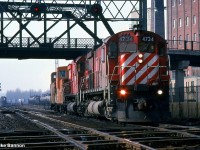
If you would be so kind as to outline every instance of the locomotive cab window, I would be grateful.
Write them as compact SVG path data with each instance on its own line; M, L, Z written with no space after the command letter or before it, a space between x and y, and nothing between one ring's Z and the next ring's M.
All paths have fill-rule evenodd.
M135 43L125 42L120 42L119 45L119 51L122 52L136 52L137 47Z
M59 72L59 77L63 77L62 78L66 77L66 71L62 70L60 71Z
M153 53L155 51L154 48L154 36L150 35L145 35L141 37L141 41L138 46L138 50L141 52Z
M111 42L109 46L109 53L108 54L110 58L116 58L117 56L117 46L115 42Z
M85 67L84 63L82 62L81 62L77 64L77 71L80 73L84 73Z
M140 44L139 42L138 48L140 52L154 53L152 52L156 51L154 49L154 43L152 42L141 42Z
M163 43L159 43L158 46L158 53L160 56L164 56L165 54L165 44Z

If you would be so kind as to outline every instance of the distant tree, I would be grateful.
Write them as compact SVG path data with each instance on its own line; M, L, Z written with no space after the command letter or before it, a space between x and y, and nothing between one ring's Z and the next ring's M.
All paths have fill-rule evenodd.
M29 97L36 95L40 96L41 95L43 94L41 93L45 93L50 90L48 90L44 92L41 91L43 90L38 90L38 91L31 89L33 90L27 91L23 91L18 88L15 90L8 90L6 94L7 99L11 100L13 102L17 101L19 99L23 99L28 100Z

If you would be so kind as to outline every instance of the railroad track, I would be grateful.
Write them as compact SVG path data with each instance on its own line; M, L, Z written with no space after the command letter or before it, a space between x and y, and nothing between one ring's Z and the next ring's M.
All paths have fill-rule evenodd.
M153 150L153 148L140 144L136 142L130 141L126 139L118 137L114 135L111 135L105 132L103 132L90 128L74 124L60 120L48 117L39 113L40 114L33 112L28 112L30 114L35 117L35 119L30 121L52 132L56 135L64 140L69 142L71 145L75 146L74 148L85 150L108 149L126 150L129 149L144 149ZM20 112L22 112L21 110L18 114L22 116L23 118L28 119L25 115ZM42 117L42 122L38 120ZM26 113L28 113L26 111L22 111Z
M34 139L32 142L26 140L21 142L21 143L25 145L25 148L34 149L34 148L43 147L43 149L86 149L90 150L101 149L107 149L126 150L131 149L136 150L153 150L157 149L162 150L171 149L169 150L182 149L200 149L200 128L194 127L175 125L165 124L161 124L158 126L150 126L130 125L126 128L113 127L113 128L96 129L85 127L75 124L74 124L61 120L63 118L54 116L55 117L45 115L37 112L31 111L17 110L16 113L26 120L28 120L39 127L40 127L40 132L43 131L41 134L42 135L30 136L30 139ZM22 137L18 136L19 140ZM13 143L13 140L8 142ZM40 140L37 139L41 139L41 143ZM33 141L35 140L35 144Z

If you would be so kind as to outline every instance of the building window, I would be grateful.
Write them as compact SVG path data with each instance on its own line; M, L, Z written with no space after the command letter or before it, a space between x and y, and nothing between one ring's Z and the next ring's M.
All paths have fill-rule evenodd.
M191 92L194 92L194 81L191 81Z
M181 5L182 1L183 0L179 0L179 5Z
M186 92L189 92L189 82L186 82Z
M172 78L175 79L175 71L172 71Z
M174 18L173 20L173 28L175 28L176 24L176 22Z
M179 27L183 26L182 25L182 22L180 17L179 19Z
M186 37L186 41L189 41L189 34L187 34Z
M189 17L186 17L186 26L190 25L189 24Z
M196 41L196 33L194 33L193 41Z
M189 69L187 69L186 74L186 76L190 76L190 73Z
M176 0L173 0L172 2L172 6L175 6Z
M196 24L196 16L194 14L193 19L193 24Z
M176 43L176 38L177 37L173 36L173 45L177 44Z
M181 46L182 42L182 36L180 34L179 39L179 43Z

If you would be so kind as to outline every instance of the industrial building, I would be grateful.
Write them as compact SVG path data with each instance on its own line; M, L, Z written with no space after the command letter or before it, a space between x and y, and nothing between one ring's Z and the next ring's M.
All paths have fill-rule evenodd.
M166 30L168 43L169 47L176 49L195 50L199 50L200 48L200 1L198 0L190 0L192 1L184 0L167 0L167 26ZM199 69L199 68L188 67L186 71L186 76L199 76L200 74L197 73Z

